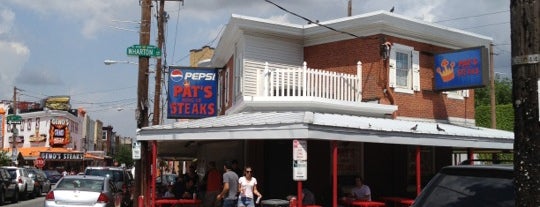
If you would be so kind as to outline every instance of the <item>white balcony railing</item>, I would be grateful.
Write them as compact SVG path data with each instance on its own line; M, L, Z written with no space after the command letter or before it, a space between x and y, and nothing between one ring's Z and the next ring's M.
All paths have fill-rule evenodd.
M323 70L307 68L306 62L300 67L294 67L264 63L264 69L257 70L258 80L258 96L283 97L312 97L351 102L361 102L362 96L362 87L361 83L362 75L362 66L360 60L357 64L357 75L343 73L331 72Z

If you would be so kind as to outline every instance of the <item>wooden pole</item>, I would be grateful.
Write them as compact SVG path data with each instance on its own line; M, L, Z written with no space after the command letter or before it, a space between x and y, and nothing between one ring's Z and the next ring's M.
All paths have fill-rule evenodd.
M139 56L138 71L137 100L136 112L137 128L140 128L148 126L148 87L149 57ZM141 12L141 22L139 36L139 45L149 45L150 39L151 13L151 8L152 4L151 0L140 0ZM144 180L146 177L149 170L147 156L147 142L141 142L141 160L135 162L135 177L140 180ZM135 190L134 194L137 198L140 195L145 195L148 188L146 182L135 182ZM137 204L138 200L135 200L135 206L139 206Z
M491 43L490 46L490 93L491 116L491 128L496 129L496 102L495 83L495 75L493 61L494 54L493 51L493 43Z
M516 195L515 207L536 206L540 206L540 158L540 133L538 95L538 86L540 63L540 1L536 0L512 0L510 3L512 58L512 79L513 105L515 114L514 129L515 138L514 143L514 180Z
M153 114L152 125L159 125L161 121L161 115L160 117L161 112L160 105L161 92L162 60L161 56L157 57L155 77L154 105L153 110ZM158 47L164 55L163 45L164 39L164 24L166 20L166 17L164 9L165 0L160 0L159 11L157 17L158 37L157 44L158 42Z

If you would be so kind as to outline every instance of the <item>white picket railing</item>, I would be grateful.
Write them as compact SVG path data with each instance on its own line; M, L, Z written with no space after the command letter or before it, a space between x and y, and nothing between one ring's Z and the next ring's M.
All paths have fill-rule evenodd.
M295 96L310 97L315 97L335 100L355 102L361 102L362 88L361 82L362 76L362 66L360 60L357 64L357 74L355 75L308 68L306 62L300 67L290 68L292 67L283 67L279 65L270 65L266 62L263 71L257 72L260 81L262 78L262 86L259 91L261 96L284 97L291 97Z

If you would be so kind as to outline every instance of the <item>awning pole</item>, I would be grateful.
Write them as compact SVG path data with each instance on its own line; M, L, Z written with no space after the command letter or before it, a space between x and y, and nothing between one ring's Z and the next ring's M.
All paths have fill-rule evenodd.
M156 169L157 165L157 141L153 140L155 141L152 141L152 165L151 175L152 173L151 186L152 190L151 191L151 202L152 202L151 206L155 206L156 194L157 194L156 189L156 182L155 182L157 175Z
M417 191L417 195L419 195L421 191L421 148L422 147L418 146L416 148L416 179Z
M472 148L467 148L468 155L469 165L473 165L474 163L474 152Z
M337 184L338 186L338 179L337 181L338 175L338 154L337 141L333 140L332 143L332 196L332 205L333 207L337 207L338 205L338 189Z

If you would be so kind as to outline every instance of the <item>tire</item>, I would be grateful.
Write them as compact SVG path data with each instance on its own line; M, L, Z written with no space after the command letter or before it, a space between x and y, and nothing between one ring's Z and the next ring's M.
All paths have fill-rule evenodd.
M27 187L26 185L24 189L24 190L21 194L20 199L25 200L26 200L28 196Z
M15 192L11 200L12 205L14 203L18 203L19 201L19 190L17 187L15 190L16 194Z
M1 194L0 192L0 205L4 205L5 201L5 195L6 191L5 190L2 190Z

